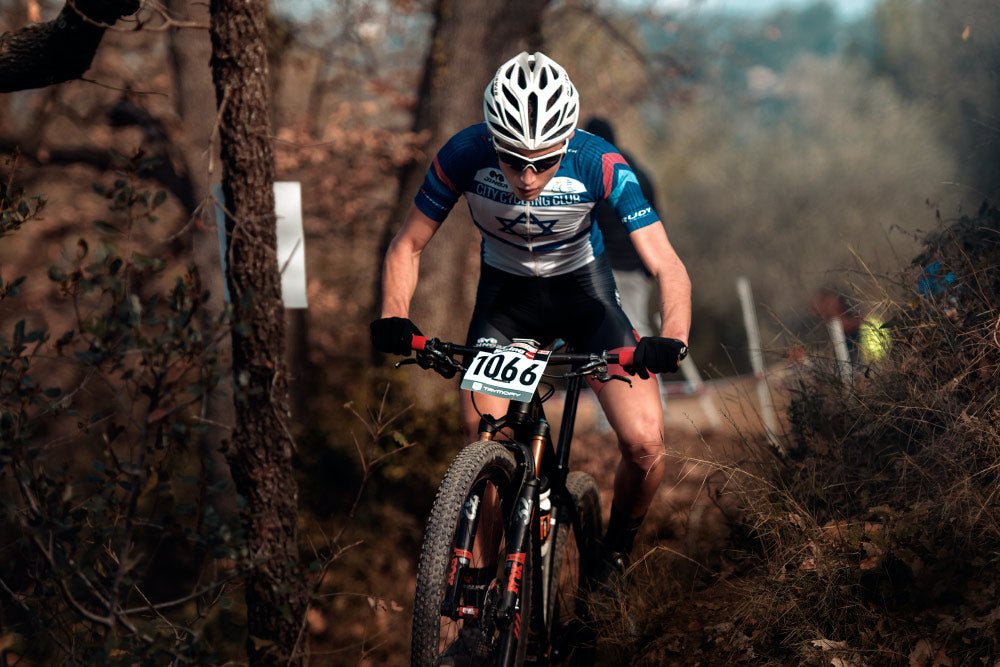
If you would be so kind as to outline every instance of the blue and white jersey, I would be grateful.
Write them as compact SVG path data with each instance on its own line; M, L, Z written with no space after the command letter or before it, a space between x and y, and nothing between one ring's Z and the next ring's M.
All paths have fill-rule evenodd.
M527 202L517 198L503 176L486 124L481 122L457 133L440 149L414 202L418 209L434 221L443 222L461 195L465 195L472 217L482 236L481 250L484 263L508 273L525 276L550 276L563 274L584 266L603 253L604 245L593 211L597 202L606 198L628 232L658 222L659 218L643 195L634 172L614 146L593 134L577 129L569 141L568 150L554 176L535 200Z

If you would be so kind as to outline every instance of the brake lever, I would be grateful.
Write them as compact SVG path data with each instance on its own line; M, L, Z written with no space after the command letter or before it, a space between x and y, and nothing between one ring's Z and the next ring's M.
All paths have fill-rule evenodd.
M415 358L413 357L407 357L395 363L393 367L398 368L402 366L415 364L424 369L430 369L434 366L433 359L424 354L418 353Z
M416 364L425 369L433 369L447 379L452 378L457 372L466 370L463 365L446 354L437 350L429 349L416 353L415 357L409 357L396 362L395 367L398 368L404 365L412 364Z
M627 383L631 388L632 382L630 378L617 374L609 375L606 367L593 374L594 379L599 382L604 383L614 380L619 380Z
M607 363L605 359L598 357L581 366L576 370L565 373L565 377L580 377L590 375L594 375L596 379L600 379L602 376L607 377Z

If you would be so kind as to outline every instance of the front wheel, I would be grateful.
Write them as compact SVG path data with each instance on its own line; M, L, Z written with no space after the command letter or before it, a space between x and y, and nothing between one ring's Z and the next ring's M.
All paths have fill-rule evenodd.
M551 558L544 573L547 593L546 620L550 661L554 663L577 664L592 664L594 649L594 635L587 607L587 592L588 578L594 571L602 529L599 491L596 482L590 475L580 472L571 472L567 478L566 487L568 497L554 507L555 521Z
M515 478L517 466L513 455L499 442L481 441L465 447L450 466L439 488L427 526L418 567L411 642L411 664L421 666L456 664L496 664L501 646L511 631L516 634L512 661L519 666L524 660L527 644L527 623L531 576L522 576L518 607L512 618L501 618L499 606L502 591L507 581L504 570L509 527L504 519L516 500L520 480Z

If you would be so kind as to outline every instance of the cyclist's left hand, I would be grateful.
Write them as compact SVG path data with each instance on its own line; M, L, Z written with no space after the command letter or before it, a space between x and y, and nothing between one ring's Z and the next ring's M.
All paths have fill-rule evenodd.
M650 373L676 372L679 368L679 363L688 355L688 349L685 343L677 339L654 336L647 336L640 339L635 348L633 365L624 369L631 374L638 374L641 379L648 379Z

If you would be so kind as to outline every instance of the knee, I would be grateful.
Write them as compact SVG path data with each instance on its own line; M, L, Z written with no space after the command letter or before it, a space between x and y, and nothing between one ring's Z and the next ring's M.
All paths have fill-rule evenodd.
M619 445L624 462L643 471L648 471L659 463L664 455L664 449L662 433L659 427L654 425L649 428L636 428L627 433L619 434Z

